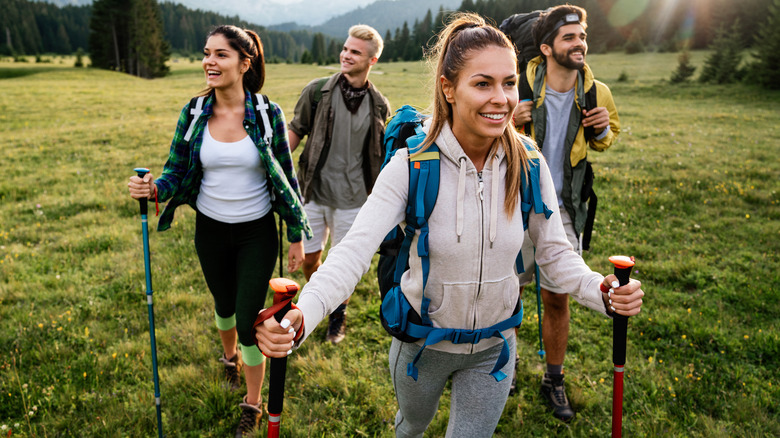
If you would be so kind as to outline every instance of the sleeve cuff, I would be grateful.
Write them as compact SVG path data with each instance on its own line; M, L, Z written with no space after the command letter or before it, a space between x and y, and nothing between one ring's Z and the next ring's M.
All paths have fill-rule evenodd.
M607 126L601 133L594 137L595 141L599 141L606 137L608 133L609 133L611 129L609 125L607 125Z

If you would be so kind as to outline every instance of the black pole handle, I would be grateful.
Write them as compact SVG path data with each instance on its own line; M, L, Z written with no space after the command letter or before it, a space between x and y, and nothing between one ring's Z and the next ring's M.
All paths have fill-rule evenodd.
M146 198L138 198L140 209L140 214L144 216L148 214L148 203ZM134 169L138 176L143 179L145 175L151 171L147 168L138 167Z
M626 355L626 344L628 316L622 315L616 312L613 316L613 364L616 366L624 366ZM610 257L610 261L615 264L614 273L618 279L619 285L622 286L628 284L630 279L630 274L634 263L632 258L621 256Z
M284 393L284 388L286 376L287 357L282 358L272 358L270 362L270 375L274 377L269 380L269 391L268 412L277 415L281 414L283 409ZM274 315L277 322L281 322L283 318L291 309L291 304L289 303Z

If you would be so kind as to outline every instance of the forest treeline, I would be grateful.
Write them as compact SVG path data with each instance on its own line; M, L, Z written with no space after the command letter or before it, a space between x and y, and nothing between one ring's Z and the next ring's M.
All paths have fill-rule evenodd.
M589 14L589 51L597 53L633 47L637 50L677 51L684 42L691 49L707 48L715 37L717 29L739 23L734 35L746 48L754 43L755 35L766 19L771 0L648 0L644 2L619 2L615 0L568 0L572 4L585 7ZM199 54L206 33L215 24L232 24L256 30L261 36L269 62L334 62L343 42L310 30L276 31L241 20L238 16L226 16L202 10L193 10L179 4L164 2L158 5L165 39L171 52L186 56ZM80 48L90 53L90 23L94 6L58 6L49 3L24 0L0 0L0 54L72 54ZM405 23L384 35L386 46L382 61L420 59L423 55L423 48L440 28L449 11L421 11L420 18L413 23ZM513 13L545 8L564 2L556 0L463 0L458 10L476 12L498 23ZM621 4L631 3L631 8L620 8ZM637 8L646 3L644 10Z
M59 7L50 3L21 0L0 0L0 55L72 54L80 49L90 53L90 27L94 6L69 6ZM263 42L266 55L270 61L279 60L299 61L304 52L312 46L314 33L308 30L299 30L287 32L275 31L245 21L236 16L227 16L212 12L191 9L179 4L164 2L158 4L159 16L163 23L164 35L172 52L187 56L200 53L205 36L212 27L219 24L232 24L257 31Z

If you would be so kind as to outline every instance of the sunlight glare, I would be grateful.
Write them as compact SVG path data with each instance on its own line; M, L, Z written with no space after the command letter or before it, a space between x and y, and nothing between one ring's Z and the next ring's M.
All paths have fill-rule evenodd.
M615 27L621 27L630 23L642 14L649 4L649 0L618 0L612 7L607 17L610 24Z

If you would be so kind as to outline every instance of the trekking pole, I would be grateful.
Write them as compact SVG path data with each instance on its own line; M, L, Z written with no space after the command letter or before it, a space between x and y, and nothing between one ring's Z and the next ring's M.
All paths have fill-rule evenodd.
M284 398L287 357L282 358L271 358L269 384L269 398L267 410L269 415L267 438L279 438L280 422ZM269 283L274 293L273 306L261 312L256 319L254 326L256 326L272 316L280 323L284 316L292 307L292 300L301 287L294 281L286 278L273 278Z
M139 202L142 226L146 292L150 332L151 350L155 399L157 418L158 434L159 438L163 437L161 406L161 397L160 393L156 347L156 341L154 321L153 296L150 261L150 256L147 213L148 209L147 199L141 198ZM134 170L141 179L150 171L146 168L135 168Z
M613 316L613 362L614 366L613 385L612 433L612 438L621 438L622 432L623 386L624 368L626 356L626 345L628 316L622 315L615 313ZM619 285L622 286L628 284L631 270L635 263L633 257L621 256L613 256L608 259L614 264L614 273L618 279Z
M541 286L540 281L540 271L538 266L535 262L535 273L536 285L537 307L538 322L539 332L539 349L538 353L542 359L545 355L545 351L543 347L542 318Z

